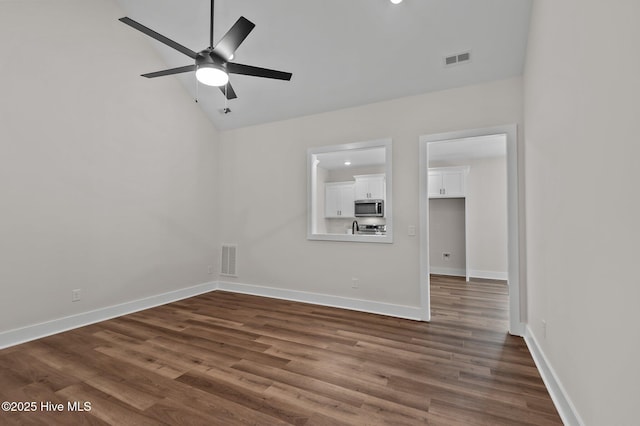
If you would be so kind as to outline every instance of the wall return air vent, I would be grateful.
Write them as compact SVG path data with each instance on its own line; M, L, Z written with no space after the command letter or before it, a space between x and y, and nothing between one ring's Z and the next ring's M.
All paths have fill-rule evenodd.
M470 51L448 56L444 57L444 64L447 68L448 67L464 63L468 63L471 59L471 52Z
M221 275L230 276L237 276L237 267L236 263L237 259L237 245L229 244L225 244L222 246L221 261Z

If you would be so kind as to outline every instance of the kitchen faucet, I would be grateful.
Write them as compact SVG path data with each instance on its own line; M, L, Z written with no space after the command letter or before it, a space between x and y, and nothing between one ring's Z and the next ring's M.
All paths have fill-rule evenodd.
M359 226L357 220L354 220L352 223L352 234L356 235L354 234L359 231Z

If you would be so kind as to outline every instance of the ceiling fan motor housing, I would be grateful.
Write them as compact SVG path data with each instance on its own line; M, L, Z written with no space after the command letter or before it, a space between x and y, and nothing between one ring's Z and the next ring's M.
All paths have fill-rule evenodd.
M196 66L199 67L203 66L210 67L215 67L220 69L226 72L226 65L227 61L223 59L210 49L205 49L197 54L196 61Z

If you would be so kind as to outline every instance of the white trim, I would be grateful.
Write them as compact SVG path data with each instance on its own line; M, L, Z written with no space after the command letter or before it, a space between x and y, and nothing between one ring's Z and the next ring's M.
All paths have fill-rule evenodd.
M247 284L220 281L206 283L108 307L57 319L0 333L0 349L103 321L217 290L275 298L384 315L414 320L423 320L424 310L420 307L413 307L299 291ZM527 326L524 335L525 342L564 424L580 426L584 424L555 372L538 343L530 328Z
M342 297L309 292L238 283L220 281L218 284L218 290L247 294L313 304L351 310L415 320L421 320L421 308L415 307Z
M217 286L216 281L202 284L140 299L73 315L0 333L0 349L16 345L55 334L136 312L216 290Z
M166 304L214 291L220 290L295 301L395 317L413 320L421 320L421 308L409 306L400 305L299 291L221 281L202 284L112 306L98 309L16 329L0 332L0 349L6 348L77 328Z
M429 248L429 241L427 233L429 220L428 195L428 170L427 147L427 143L421 137L419 147L419 198L420 220L418 229L420 229L420 263L420 304L422 312L422 319L429 322L431 318L430 295L430 278L429 261L430 257Z
M468 200L466 196L467 191L467 187L468 173L469 169L467 166L467 172L465 176L464 183L464 188L465 198L463 199L464 203L464 208L465 246L465 281L469 282L471 278L471 273L470 264L471 260L469 238L469 221Z
M454 268L446 267L432 266L429 272L433 274L440 275L451 276L466 277L465 269L461 268Z
M521 318L521 306L526 306L526 292L520 280L520 266L519 211L517 141L517 125L512 124L480 129L458 131L420 136L420 143L420 191L419 195L421 232L420 239L420 269L421 305L428 321L430 317L430 301L429 297L430 287L429 275L428 222L428 143L432 142L501 134L505 134L507 141L507 198L508 220L508 249L509 315L509 334L523 336L525 331L525 326Z
M454 276L485 279L508 281L508 272L492 271L477 270L457 268L452 268L436 266L430 266L430 274L450 276Z
M469 270L469 274L471 278L489 279L496 280L501 280L508 281L508 272L504 271L495 271L473 270Z
M564 424L570 426L579 426L584 424L574 405L570 399L565 389L537 341L529 326L527 326L524 337L525 342L547 389Z

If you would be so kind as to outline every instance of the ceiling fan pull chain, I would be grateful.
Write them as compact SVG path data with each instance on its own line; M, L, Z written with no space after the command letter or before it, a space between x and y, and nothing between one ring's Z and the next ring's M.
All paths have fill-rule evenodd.
M196 77L195 82L195 102L198 103L198 95L199 83Z

